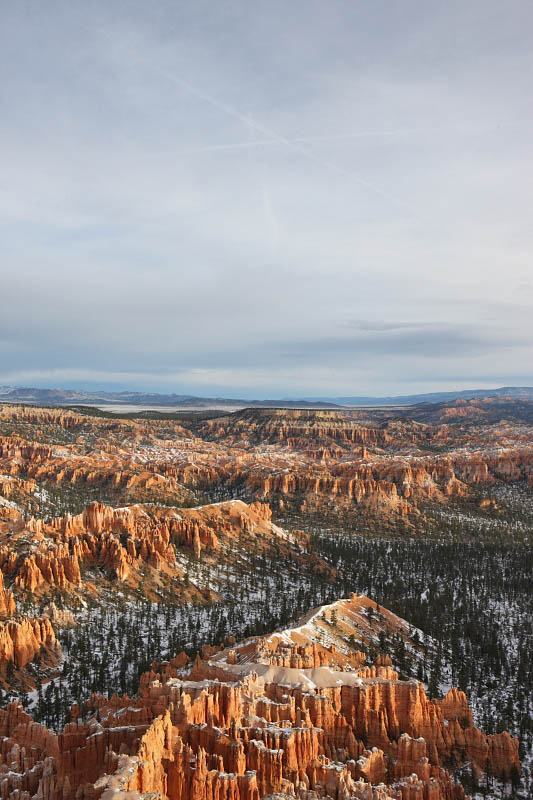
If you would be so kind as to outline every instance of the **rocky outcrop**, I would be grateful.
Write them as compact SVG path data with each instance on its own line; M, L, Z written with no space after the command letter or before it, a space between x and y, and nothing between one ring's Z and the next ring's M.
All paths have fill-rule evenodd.
M55 447L14 436L0 438L0 492L15 492L8 479L17 480L25 510L39 509L37 487L43 484L59 487L100 488L126 504L148 499L178 505L198 489L227 496L235 493L282 508L293 507L304 513L320 512L410 516L425 502L444 503L456 497L470 497L477 486L506 481L533 481L533 449L531 445L531 426L505 421L495 422L483 403L431 411L392 411L340 411L251 409L186 428L170 421L164 423L100 419L49 409L2 409L0 414L25 425L43 426L49 439L52 430L61 442L67 432L72 441ZM182 536L196 552L204 546L192 530L185 529ZM3 509L2 513L13 518L14 510Z
M233 416L206 422L199 431L206 440L226 447L226 455L201 466L196 458L194 472L184 465L180 474L184 482L215 484L245 485L254 496L284 508L295 504L303 512L326 509L333 514L354 507L372 514L395 513L405 516L417 509L420 503L429 500L441 503L452 497L468 497L472 486L511 480L530 480L533 473L533 449L523 426L467 430L445 421L436 425L389 419L384 411L385 421L380 423L378 413L371 419L366 411L308 411L247 409ZM240 450L229 464L228 448Z
M73 613L69 609L63 608L58 608L54 602L50 602L43 610L43 616L48 617L54 626L61 628L74 628L77 624L76 619Z
M387 430L376 426L364 426L348 412L306 410L246 409L235 415L206 422L200 431L206 438L239 440L245 437L251 441L274 444L283 443L294 449L308 448L310 440L318 444L332 445L336 442L347 445L359 444L364 445L384 445L393 440Z
M16 605L12 592L5 587L3 574L0 570L0 618L4 618L12 616L14 614Z
M32 618L26 617L19 620L0 623L0 669L4 674L9 662L13 663L17 667L21 668L27 665L39 653L46 652L57 658L60 653L60 647L49 618Z
M238 482L244 480L255 496L275 502L297 501L303 510L319 509L322 503L333 502L338 510L353 504L375 514L391 512L406 515L415 509L420 501L429 499L441 503L452 497L468 497L471 485L482 484L490 485L498 481L528 479L533 469L533 449L526 448L490 456L485 453L474 453L468 456L412 457L408 460L384 458L365 463L350 462L323 464L320 469L312 466L272 473L267 470L250 470L233 478Z
M384 656L377 665L364 665L360 653L346 646L320 645L321 629L333 615L340 630L351 621L353 635L362 636L357 624L371 600L355 596L308 613L295 628L229 646L191 664L184 655L154 667L142 677L136 698L91 696L84 709L89 721L79 722L79 709L73 710L73 721L58 736L33 722L16 703L0 714L0 782L3 798L18 790L45 800L63 800L157 796L174 800L257 800L278 793L309 800L317 795L343 800L351 797L405 800L461 800L465 795L447 771L448 764L469 761L481 771L488 763L496 776L518 767L518 743L507 734L487 736L473 726L465 695L452 689L441 702L430 701L418 681L400 681Z
M45 522L41 519L22 522L17 533L6 535L6 544L0 545L0 570L11 578L13 590L19 593L53 596L58 592L76 593L87 590L94 594L98 591L93 582L89 588L83 577L84 570L97 568L131 589L138 587L147 567L153 571L154 579L161 586L185 575L177 560L178 551L184 547L192 551L198 560L203 554L216 553L220 541L226 543L248 537L254 540L259 548L267 547L273 540L288 541L288 535L272 523L270 507L260 503L245 504L240 501L229 502L190 509L179 509L138 505L116 508L99 503L90 504L82 514L57 518ZM0 587L0 613L3 599L6 615L11 607L12 595Z
M193 555L207 566L241 548L291 547L297 539L273 525L268 502L306 512L409 516L427 502L444 504L457 497L468 498L476 487L504 481L533 480L531 426L511 421L487 423L491 409L469 405L427 414L423 419L394 412L315 412L255 410L197 425L96 419L72 412L30 408L0 409L0 416L22 434L0 437L0 676L4 681L9 665L20 672L38 654L52 663L59 653L52 626L74 624L69 612L50 603L41 619L15 617L14 595L45 603L59 592L78 597L115 586L131 591L168 588L177 595L184 572L180 563ZM72 712L72 722L58 735L36 724L15 704L0 713L0 795L6 800L97 800L99 796L156 794L178 800L256 800L272 793L312 800L318 796L410 800L450 800L464 796L449 774L450 766L468 760L478 772L488 765L497 776L519 766L517 742L506 733L488 736L475 727L465 694L452 689L442 701L431 701L419 681L401 681L385 653L368 665L363 652L375 648L381 633L401 638L416 657L418 646L409 625L365 597L354 596L313 611L288 630L219 648L208 648L191 664L183 654L145 673L136 697L93 697ZM85 491L100 487L125 506L91 503L83 513L44 521L22 513L46 507L46 488L52 486ZM183 510L176 505L192 488L208 491L217 497L239 495L256 501L246 505L238 500ZM186 600L209 601L190 581ZM140 496L169 506L134 502ZM491 501L482 508L498 514L498 506ZM290 557L305 558L296 547Z

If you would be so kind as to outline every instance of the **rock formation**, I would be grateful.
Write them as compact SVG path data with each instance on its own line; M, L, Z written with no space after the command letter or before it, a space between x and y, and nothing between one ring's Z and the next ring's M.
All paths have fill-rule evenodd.
M21 425L25 433L32 427L45 428L48 436L62 442L67 430L70 443L53 446L16 436L0 437L0 496L21 503L26 510L39 511L38 486L76 487L81 491L100 490L116 497L117 504L162 500L177 505L200 489L215 493L241 492L247 499L267 501L277 507L293 507L305 512L388 514L406 516L418 511L422 502L445 503L456 497L471 497L473 487L517 480L533 482L533 455L530 426L509 420L493 421L489 403L473 401L466 406L454 405L434 411L397 411L313 411L250 409L188 427L171 422L149 425L143 421L103 420L52 409L0 409L0 417ZM5 505L0 514L12 517L14 512Z
M166 590L178 601L205 603L218 599L214 589L186 580L186 563L208 568L235 554L274 548L299 564L313 555L305 552L309 539L298 532L289 534L273 524L270 506L280 509L392 519L423 514L424 504L439 505L475 497L482 513L498 514L498 503L475 495L479 487L510 481L533 482L531 426L519 413L499 416L502 407L480 400L429 409L335 412L256 409L205 422L153 421L102 419L64 410L0 407L3 434L0 438L0 679L5 686L8 670L20 673L38 655L51 665L61 656L53 627L77 624L72 612L53 603L59 593L73 603L119 588L121 596L161 599ZM431 700L418 680L400 681L386 653L367 664L365 654L382 632L403 639L416 659L418 648L409 625L368 598L353 594L350 598L312 611L292 628L220 648L208 647L191 663L183 653L143 674L136 697L94 696L71 710L72 722L59 734L38 725L15 703L0 712L0 792L3 800L92 800L155 795L180 800L258 800L266 796L374 800L461 800L464 791L453 781L453 766L469 762L478 773L488 765L496 776L518 768L518 742L505 733L488 736L475 727L465 694L453 689L441 700ZM16 600L22 609L25 601L45 607L41 617L16 615ZM181 508L203 494L213 499L245 497L192 508ZM331 575L336 567L322 563L323 571ZM65 506L82 513L62 514ZM96 494L108 502L89 502Z
M131 589L138 586L145 568L149 567L160 586L184 575L183 568L176 562L179 548L188 548L198 560L203 554L215 554L221 542L234 542L245 536L253 539L261 549L275 540L287 542L291 537L271 522L271 511L267 505L259 503L247 505L240 501L228 501L192 509L179 509L137 505L115 509L100 503L90 504L82 514L51 519L47 522L33 519L20 523L17 531L10 531L0 538L0 614L9 615L13 610L13 595L3 587L3 575L9 576L14 592L54 597L57 592L98 594L94 581L89 584L82 577L82 570L96 567Z
M487 736L474 727L464 694L452 689L441 702L428 700L421 683L400 681L388 664L365 665L359 651L322 644L324 625L332 613L343 631L351 625L354 636L361 637L357 621L371 600L355 595L309 614L296 626L283 632L244 641L191 664L183 656L156 666L142 677L136 698L91 696L86 705L87 722L73 721L58 735L38 725L15 703L0 713L0 782L2 796L44 800L104 799L156 795L174 800L256 800L277 793L309 800L317 795L338 799L355 798L461 800L465 795L450 773L451 764L469 761L480 771L489 763L496 776L518 767L518 742L505 733Z
M16 605L12 592L5 588L3 574L0 570L0 618L4 618L12 616L14 614Z
M60 647L56 639L53 627L48 617L39 618L24 617L6 622L0 622L0 672L5 678L5 670L10 662L16 666L22 668L32 661L37 653L47 652L56 660L60 653Z

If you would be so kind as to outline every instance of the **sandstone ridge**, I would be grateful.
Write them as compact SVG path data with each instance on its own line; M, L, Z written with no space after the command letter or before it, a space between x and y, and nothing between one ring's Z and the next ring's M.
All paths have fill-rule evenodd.
M116 580L125 588L136 589L145 570L149 568L154 588L168 586L174 580L183 578L184 571L177 558L181 547L191 551L198 560L202 555L211 556L221 547L245 537L253 538L259 547L266 547L272 540L289 541L289 535L271 522L271 511L268 505L256 502L248 505L237 500L193 508L180 509L138 505L116 508L100 503L90 504L82 514L51 519L48 523L39 518L21 522L14 531L12 524L7 525L4 536L0 527L0 615L8 615L14 611L13 593L4 588L3 575L9 578L14 592L53 597L59 592L98 594L97 577L106 575ZM93 570L93 580L84 579L82 573L87 570ZM201 593L196 590L197 599L202 599Z
M68 411L32 408L0 408L0 418L21 432L0 438L0 518L16 516L16 506L40 515L39 487L110 495L113 505L142 503L148 500L178 506L190 501L199 490L215 497L239 496L248 500L265 501L280 509L292 508L305 513L390 515L408 518L419 513L423 503L443 504L458 499L475 497L477 489L511 481L533 482L533 452L530 426L512 418L495 420L490 415L491 402L475 402L428 410L421 409L400 415L392 410L315 411L253 409L198 423L128 421L91 418ZM49 439L62 441L60 445L47 443Z
M518 742L505 733L487 736L475 727L464 694L453 689L440 701L430 701L419 681L400 681L385 654L374 664L366 664L361 652L345 641L348 629L360 642L365 635L358 624L372 600L354 595L311 612L292 628L248 640L191 662L183 655L154 667L142 677L137 697L91 696L84 709L72 709L73 720L59 736L35 723L15 703L0 713L0 783L3 797L46 800L159 797L175 800L258 800L276 792L306 800L322 796L342 800L352 797L364 800L462 800L464 792L451 776L452 765L469 761L478 772L489 765L496 776L518 767ZM324 639L333 615L337 645Z

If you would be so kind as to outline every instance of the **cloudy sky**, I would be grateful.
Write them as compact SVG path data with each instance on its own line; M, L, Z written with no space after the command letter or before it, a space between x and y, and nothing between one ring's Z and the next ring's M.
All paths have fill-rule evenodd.
M533 109L531 100L533 5L529 0L397 0L167 0L2 0L0 16L0 383L16 385L143 389L253 397L404 394L458 388L533 384Z

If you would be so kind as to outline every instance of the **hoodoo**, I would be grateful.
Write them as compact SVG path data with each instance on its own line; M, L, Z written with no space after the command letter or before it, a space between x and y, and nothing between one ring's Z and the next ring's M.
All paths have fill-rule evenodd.
M465 792L454 780L452 766L468 762L479 772L489 767L493 775L506 777L519 766L517 740L504 733L488 736L474 726L465 695L452 688L441 702L429 700L421 682L400 680L384 655L374 664L366 664L363 652L346 645L346 633L364 641L364 611L373 604L367 597L355 595L312 611L292 628L250 639L190 662L185 656L157 665L143 675L136 698L92 695L83 708L85 720L71 723L58 735L35 723L16 703L0 713L2 761L0 775L3 797L13 797L18 789L23 799L54 800L126 796L131 800L149 795L174 800L258 800L276 792L305 800L321 796L344 800L352 798L461 800ZM389 614L400 635L408 627L404 621ZM335 621L334 639L325 635L332 614Z
M0 685L7 698L0 716L0 795L5 800L95 800L117 794L158 795L174 800L260 800L269 795L340 800L454 800L469 788L500 780L520 784L517 733L529 766L531 739L525 701L531 640L526 606L533 455L529 406L512 400L396 410L342 410L248 409L230 415L159 420L106 418L65 410L0 406ZM325 602L358 586L416 622L417 628L361 593L330 603ZM517 680L498 686L493 710L491 692L500 671L509 679L515 662ZM286 625L306 607L317 606L294 625ZM528 768L521 786L528 789Z

